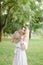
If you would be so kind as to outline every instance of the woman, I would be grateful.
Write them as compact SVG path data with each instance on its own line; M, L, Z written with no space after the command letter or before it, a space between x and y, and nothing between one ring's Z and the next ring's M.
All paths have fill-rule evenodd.
M28 37L27 32L27 28L25 27L23 27L20 34L20 31L19 33L21 36L20 35L19 42L16 43L15 53L13 61L13 64L11 65L29 65L27 63L27 59L25 51L27 48L27 39L28 39L27 35ZM13 38L14 42L16 41L14 40ZM28 31L28 33L29 33L29 32ZM22 33L23 34L21 34L21 33ZM26 39L26 37L27 37L27 38Z

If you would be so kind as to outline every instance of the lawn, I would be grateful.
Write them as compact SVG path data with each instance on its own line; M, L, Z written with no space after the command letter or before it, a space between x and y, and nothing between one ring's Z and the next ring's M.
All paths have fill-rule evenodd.
M43 65L43 39L31 39L29 43L29 46L27 51L26 51L28 63L28 65ZM12 62L14 54L14 50L15 46L11 41L10 39L6 38L4 39L3 40L0 44L0 65L12 65Z

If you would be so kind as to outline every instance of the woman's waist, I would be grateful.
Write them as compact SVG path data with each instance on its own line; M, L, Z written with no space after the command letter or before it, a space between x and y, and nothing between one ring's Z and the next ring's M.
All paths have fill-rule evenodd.
M16 49L20 49L20 47L16 47Z

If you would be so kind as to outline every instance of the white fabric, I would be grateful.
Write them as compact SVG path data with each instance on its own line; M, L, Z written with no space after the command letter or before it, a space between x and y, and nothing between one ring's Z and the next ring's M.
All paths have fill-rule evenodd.
M13 60L13 64L11 65L27 65L27 59L26 55L25 50L21 50L20 47L20 42L16 44L16 47L14 53L15 51L14 59ZM27 45L26 44L28 43L24 42L25 47L27 50ZM18 49L18 47L19 47L19 48Z

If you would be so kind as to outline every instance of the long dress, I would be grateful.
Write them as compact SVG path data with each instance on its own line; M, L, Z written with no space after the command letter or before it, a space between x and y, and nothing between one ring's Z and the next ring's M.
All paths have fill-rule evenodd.
M24 50L20 49L21 43L19 41L16 45L16 47L14 51L14 53L13 64L11 65L28 65L27 61L26 52L25 51L27 48L27 43L25 42L23 42L25 46L25 50Z

